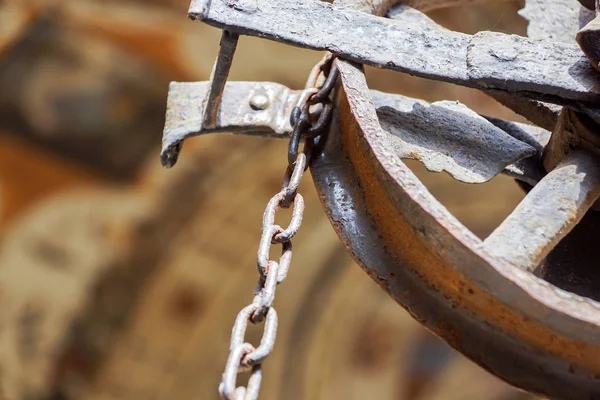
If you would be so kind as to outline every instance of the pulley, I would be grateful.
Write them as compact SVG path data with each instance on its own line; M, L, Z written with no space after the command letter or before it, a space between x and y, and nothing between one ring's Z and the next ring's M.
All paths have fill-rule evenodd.
M334 2L275 0L193 0L190 17L224 29L220 52L210 82L171 83L161 162L167 167L175 164L184 139L204 133L229 132L292 139L290 163L278 204L284 207L296 172L299 140L303 136L311 146L306 155L314 181L331 224L351 254L372 279L411 314L456 349L492 373L525 390L560 399L600 399L600 275L594 249L600 218L592 209L600 196L600 140L598 135L600 88L594 41L580 38L595 32L594 12L574 1L528 0L523 13L530 21L529 38L489 32L471 35L445 30L420 12L461 3L453 0L418 0L394 7L394 1L343 0ZM461 182L476 184L486 182L501 173L514 177L528 193L516 209L483 241L467 229L422 184L402 160L407 158L419 160L431 171L445 171ZM252 35L329 53L314 71L305 90L294 90L272 82L226 82L239 34ZM432 103L368 89L362 65L366 64L479 89L536 124L530 125L481 116L460 103L448 101ZM274 334L266 328L263 344L255 349L243 342L244 324L265 318L257 315L259 302L267 315L280 277L268 279L269 261L259 251L259 289L254 307L237 319L231 355L221 392L227 398L254 398L260 384L260 364L269 353ZM299 224L283 230L270 222L261 244L289 242ZM235 388L235 374L240 366L250 366L256 371L247 388ZM285 251L278 265L289 266ZM589 22L579 35L580 48L574 38L577 32Z

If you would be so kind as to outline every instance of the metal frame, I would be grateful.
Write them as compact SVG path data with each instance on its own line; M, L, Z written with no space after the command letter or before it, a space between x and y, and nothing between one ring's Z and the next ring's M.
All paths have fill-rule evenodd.
M389 137L380 127L372 104L368 99L367 87L360 66L340 61L339 67L342 74L343 90L340 96L338 123L331 131L323 150L313 161L311 169L314 181L334 229L359 264L380 286L415 317L455 348L494 374L521 388L556 398L576 399L600 393L600 385L595 378L600 371L600 305L594 301L566 292L490 253L484 243L468 230L441 205L395 154L389 152Z
M242 0L195 0L189 16L238 34L250 34L313 49L326 49L341 57L336 63L342 77L335 118L329 134L318 141L311 166L313 179L335 231L364 270L404 308L448 343L491 372L524 389L560 399L586 399L600 396L600 303L555 287L532 273L556 264L561 268L570 257L585 265L594 265L595 259L586 259L577 243L563 246L561 242L580 222L586 227L600 226L600 218L587 212L600 197L600 161L596 133L600 116L594 103L600 99L599 76L575 44L534 41L509 35L486 33L470 36L444 30L418 12L403 12L388 19L379 18L397 2L388 0L347 0L334 3ZM504 171L534 187L516 209L486 240L480 240L447 211L402 162L403 152L394 151L394 136L382 128L385 122L396 128L399 121L382 119L382 105L406 101L369 91L361 65L355 61L479 88L549 131L491 119L482 122L485 137L507 140L505 133L525 143L520 150L501 159L483 178L473 177L481 164L463 173L444 160L438 162L458 180L480 182ZM200 99L208 97L202 84L173 84L163 144L163 163L172 166L184 138L212 131L226 131L286 137L291 127L280 119L303 95L269 83L255 84L243 83L213 84L224 89L220 110L213 114ZM252 107L253 89L268 92L266 107ZM457 3L441 1L414 3L428 9ZM188 115L191 108L194 115L215 115L212 126ZM243 111L224 105L236 99L252 109ZM544 58L545 72L529 73ZM597 293L587 285L585 294L597 298ZM364 32L378 36L374 42Z

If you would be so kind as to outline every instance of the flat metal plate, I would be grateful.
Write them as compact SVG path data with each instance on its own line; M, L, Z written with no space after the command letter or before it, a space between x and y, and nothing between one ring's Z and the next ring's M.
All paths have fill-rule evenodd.
M402 21L378 17L351 8L318 1L260 0L194 0L190 6L189 17L241 34L257 36L315 50L327 50L348 60L428 78L474 87L516 91L533 98L559 102L563 99L589 102L600 100L600 77L589 63L576 44L557 43L552 41L535 41L520 36L486 32L472 36L447 30L427 24L415 23L414 18Z

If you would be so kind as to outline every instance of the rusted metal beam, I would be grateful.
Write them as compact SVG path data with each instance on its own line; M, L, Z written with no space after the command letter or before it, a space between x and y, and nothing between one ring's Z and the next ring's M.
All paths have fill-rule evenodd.
M598 100L596 85L600 82L600 76L593 71L588 61L582 57L581 51L571 44L533 40L514 35L510 35L494 32L479 32L470 39L467 63L468 74L469 78L480 86L507 90L511 92L531 92L575 100L592 101Z
M578 151L571 154L534 187L517 207L484 242L483 247L488 253L519 268L532 272L561 239L565 237L581 219L587 211L600 196L600 161L596 155L585 151Z
M526 118L535 124L549 130L554 129L558 115L562 107L554 104L542 102L518 96L502 90L486 90L485 92L500 103ZM391 19L395 19L404 23L408 21L426 27L436 29L444 29L425 14L417 10L406 5L398 5L390 10L386 15ZM530 8L527 12L526 18L530 17L529 31L533 30L532 26L536 26L537 20L533 17L539 17L539 11L542 7L535 7L537 2L546 3L551 0L528 0L527 4ZM576 26L573 30L573 39L578 27L577 21L571 14L567 14L569 18L567 22L561 21L563 25ZM582 7L577 4L575 7ZM534 6L529 5L534 2Z
M486 32L472 36L451 31L377 17L346 7L342 7L323 2L290 2L286 0L214 0L209 3L204 0L196 0L191 4L190 17L237 33L257 36L315 50L327 50L346 59L427 78L445 81L476 88L492 88L517 92L528 97L558 103L565 99L580 101L600 101L600 77L583 56L576 44L555 43L550 41L540 42L517 36Z
M222 33L219 53L210 76L209 89L203 104L204 115L203 116L203 128L210 129L214 129L217 124L217 119L223 93L227 79L232 63L234 54L238 43L239 35L225 30Z

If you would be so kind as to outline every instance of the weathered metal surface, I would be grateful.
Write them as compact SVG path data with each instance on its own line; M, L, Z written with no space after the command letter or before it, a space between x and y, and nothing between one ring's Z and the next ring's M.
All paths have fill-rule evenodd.
M503 173L525 183L532 185L536 184L546 175L546 171L543 166L542 161L543 150L550 139L550 132L544 129L531 125L506 121L494 118L487 117L488 120L503 131L517 139L532 146L536 151L535 155L520 160L506 167Z
M463 85L483 88L470 74L466 59L471 36L446 30L416 10L409 10L405 7L397 7L389 13L396 22L396 26L389 25L395 21L373 17L364 13L348 15L356 12L348 7L335 8L324 2L310 2L306 5L287 4L281 7L274 3L259 7L255 1L231 2L231 7L221 4L224 0L212 3L193 2L190 11L197 17L208 15L208 22L247 34L255 35L314 49L327 49L344 57L384 68L389 68L433 79L446 80ZM585 112L600 123L600 110L590 105L579 102L580 97L597 98L595 93L580 93L571 101L564 88L580 91L597 78L595 73L583 59L578 61L582 75L575 75L569 63L545 62L548 68L562 71L556 76L546 73L545 80L535 75L532 83L530 70L519 69L506 79L493 80L497 92L506 91L508 87L523 85L527 87L536 86L539 93L518 89L517 95L563 105ZM535 102L524 100L513 100L499 93L495 98L526 117L540 118L539 108ZM543 59L551 60L556 52L565 50L554 48L553 42L546 41L548 54L536 54L537 48L529 48L534 52L522 56L531 60L537 65ZM478 55L493 53L494 43L480 43L477 49L471 49ZM582 53L572 42L565 45L574 59ZM531 45L526 38L504 35L508 38ZM394 1L386 1L378 14L384 14L386 9ZM522 81L513 82L514 74L524 74ZM362 11L371 7L372 2L361 3ZM506 59L500 61L504 69L510 67ZM213 14L224 20L215 22L210 19ZM371 41L372 32L379 35L381 39ZM361 29L355 29L351 21L357 21ZM368 37L360 33L366 31L362 27L369 28ZM315 23L319 28L323 33L315 33ZM493 64L495 55L486 61ZM489 68L496 72L494 65L488 64ZM560 92L558 97L547 93ZM481 84L489 86L492 81L488 81ZM302 19L311 17L310 23ZM336 21L344 26L336 26ZM515 67L522 63L514 62ZM202 14L199 9L206 10ZM216 7L217 11L211 12Z
M452 172L454 178L463 182L480 183L487 179L474 177L486 170L490 178L501 172L532 185L541 180L546 173L542 166L541 157L544 146L549 142L550 132L535 126L492 118L479 116L464 106L465 115L448 113L436 119L434 115L424 114L419 106L427 107L427 102L395 94L389 94L372 90L371 94L381 126L387 131L397 131L404 127L393 148L400 157L418 159L426 165L433 162L431 170L438 171L444 169ZM473 134L473 125L468 126L461 132L456 132L456 127L463 123L466 115L474 117L476 122L485 117L496 129L487 129L489 142L470 141L469 137ZM498 146L506 139L505 134L517 140L509 141L522 151L521 155L529 156L508 164L510 151ZM473 155L487 150L495 152L479 160L465 171L458 165L472 163ZM415 146L405 142L402 138L412 138L423 145ZM438 136L447 137L447 141L437 141ZM456 145L462 141L463 148L457 150ZM480 124L484 127L489 127L484 123ZM451 121L447 126L445 120ZM532 150L537 151L534 156ZM435 168L436 161L439 168Z
M409 0L404 2L401 6L405 6L424 12L442 8L452 7L482 2L487 0ZM354 2L351 6L355 9L361 9L371 13L372 7L373 2L369 0L360 0ZM395 0L387 0L381 4L380 7L381 12L372 14L378 15L385 13L385 11L393 7L399 1ZM343 4L343 2L338 2L336 3Z
M535 153L535 149L527 144L514 138L484 118L458 102L442 101L429 104L425 102L400 96L382 96L376 92L372 92L377 109L377 113L382 128L392 136L390 143L394 152L402 158L416 159L422 162L428 170L435 172L446 171L456 179L466 183L482 183L488 181L502 171L506 166Z
M572 44L577 31L580 25L580 16L586 14L581 12L582 6L578 3L556 0L526 0L524 8L519 11L520 15L529 21L527 31L529 38L536 40L549 40ZM528 119L535 124L549 130L553 130L562 107L557 105L515 96L507 92L496 90L489 90L485 92L502 104ZM595 112L590 110L591 115Z
M550 130L554 128L561 106L529 99L514 95L508 92L500 90L487 90L486 93L502 104L536 124ZM433 28L444 29L426 15L419 11L405 5L399 5L392 8L385 16L405 22L409 21L412 23ZM529 29L533 25L537 21L530 21ZM573 36L575 33L578 28L574 28ZM529 0L532 1L546 1L544 0Z
M328 50L346 59L427 78L435 79L473 87L486 87L519 92L529 97L556 102L566 99L588 101L600 99L600 78L582 55L577 46L546 41L535 44L529 39L511 35L482 33L472 36L446 30L377 17L346 7L342 7L323 2L290 2L283 0L248 0L242 1L214 0L206 7L206 0L196 0L190 6L190 17L225 29L318 50ZM533 64L535 68L522 69Z
M509 35L492 32L479 32L473 36L469 43L469 48L467 62L469 77L480 86L507 90L511 92L533 92L572 99L588 101L599 100L596 93L599 78L586 58L582 56L581 51L571 44L559 43L552 41L533 40L514 35Z
M598 16L590 22L579 31L576 36L577 42L591 64L596 70L600 71L600 47L599 43L600 39L600 16Z
M578 151L570 154L540 182L534 187L517 207L483 243L483 249L491 255L531 273L557 244L562 239L573 229L600 195L600 162L596 155L583 151Z
M228 75L232 64L235 51L238 43L239 35L225 30L222 33L219 53L210 76L208 92L203 102L203 108L204 114L202 119L203 123L203 128L208 129L214 129L217 124L217 120L219 109L222 99L223 92L226 84Z
M182 141L186 138L200 134L216 132L244 133L272 137L287 137L291 129L289 115L300 99L301 92L292 90L280 84L260 82L230 82L225 86L217 119L217 123L214 129L203 129L203 101L208 89L208 82L184 83L172 82L169 88L169 94L167 102L167 110L161 157L162 165L173 166L177 160ZM262 107L255 107L255 97L261 97Z
M574 1L554 0L526 0L524 8L519 11L520 15L529 21L527 31L527 35L530 39L537 40L550 40L557 42L572 44L580 28L586 24L594 18L594 12L584 7L578 2Z
M560 399L586 399L600 395L600 385L594 377L600 375L600 304L563 291L523 270L520 260L497 257L496 249L527 238L533 245L525 255L533 267L564 237L600 194L600 169L595 156L576 152L547 177L538 154L549 138L547 131L482 118L462 107L446 104L427 105L417 101L397 107L377 106L370 95L361 66L338 58L343 83L335 120L329 136L321 139L312 165L315 182L335 229L357 261L384 290L450 344L497 375L522 388ZM328 49L349 59L432 78L563 105L596 115L586 102L598 100L595 72L575 46L488 33L470 36L442 30L415 12L407 12L400 23L363 15L351 8L383 14L393 1L337 1L333 6L319 2L294 2L239 0L194 1L190 15L242 34L251 34L314 49ZM482 242L443 207L400 160L412 155L410 150L420 151L419 157L434 170L440 166L457 176L474 181L486 180L502 167L535 187L521 205L489 241ZM487 139L513 146L521 140L521 152L502 154L490 170L483 159L464 170L457 167L464 158L449 151L432 163L428 157L455 140L442 115L448 115L448 108L457 114L456 119L474 118ZM406 132L428 131L418 125L427 120L451 139L437 142L435 152L421 147L433 141L411 138ZM550 127L557 110L535 103L526 103L527 111ZM550 237L530 226L542 216L556 214ZM535 156L507 166L508 159L513 161L536 152ZM559 194L548 199L548 188L556 189ZM558 187L565 175L571 184ZM541 199L548 205L536 208ZM485 171L473 174L476 166Z
M572 44L579 29L594 17L594 13L576 2L557 0L527 0L523 9L518 13L529 21L527 31L529 39L540 40L549 40L570 45ZM529 99L512 95L506 92L495 90L488 90L487 93L502 104L536 124L549 130L553 130L556 124L561 107L553 104ZM596 106L564 101L560 104L585 113L596 121L600 123L600 112Z
M513 95L507 92L496 90L488 90L485 92L497 101L533 123L547 130L552 130L556 124L562 106L530 99Z
M436 29L444 29L428 16L414 7L404 4L400 4L394 7L393 7L386 13L385 17L392 19L401 21L405 23L416 24Z
M550 130L554 128L561 106L542 102L514 95L508 92L500 90L487 90L486 93L502 104L536 124ZM426 15L419 11L405 5L399 5L392 8L386 15L387 17L401 21L405 23L409 21L414 24L437 29L444 29ZM533 25L537 21L530 21L529 29ZM575 28L573 34L574 36L578 28ZM529 0L532 1L547 1L545 0Z
M545 149L543 157L543 161L545 168L549 171L559 164L567 155L576 149L584 149L600 156L600 137L598 134L598 126L594 121L590 120L587 116L569 109L564 108L561 112L548 144Z
M540 136L547 137L548 133L542 129L528 125L492 119L488 121L463 105L450 102L440 102L432 104L405 96L371 91L381 123L393 137L393 150L402 158L418 159L431 171L447 171L457 180L469 183L482 183L503 172L530 183L539 181L540 177L537 158L526 160L537 151L541 153L542 146L538 144ZM200 100L204 97L209 84L205 82L192 83L172 83L169 92L167 119L163 140L163 160L172 166L183 139L202 133L225 132L283 138L289 137L291 130L290 120L286 116L301 98L306 97L307 91L294 91L278 84L266 82L228 82L217 125L214 129L202 128L202 108ZM253 102L258 96L263 107L257 107Z
M563 291L508 263L494 257L485 250L482 242L466 229L436 200L391 150L390 137L381 127L360 66L340 60L338 64L343 77L338 118L326 142L312 164L313 176L334 228L355 258L378 284L409 311L452 345L494 373L520 387L559 399L587 399L600 395L600 386L595 378L600 372L600 307L596 302Z
M327 50L350 59L421 76L435 78L448 81L469 82L465 64L469 35L444 30L432 29L420 30L421 26L399 24L389 19L380 18L348 8L336 7L328 3L322 2L257 1L253 0L235 2L238 6L230 6L226 0L211 1L205 13L199 12L197 2L192 2L189 13L191 17L221 28L225 27L243 34L252 34L316 50Z
M600 394L600 387L592 376L600 371L600 362L594 361L600 353L600 308L595 302L569 294L550 285L516 267L493 257L484 250L482 242L460 224L426 189L390 149L389 136L380 128L360 67L340 61L344 92L341 100L338 122L342 137L337 137L335 128L322 153L313 162L313 176L334 228L356 259L377 283L409 311L452 345L494 373L523 388L560 399L587 399L590 393Z

